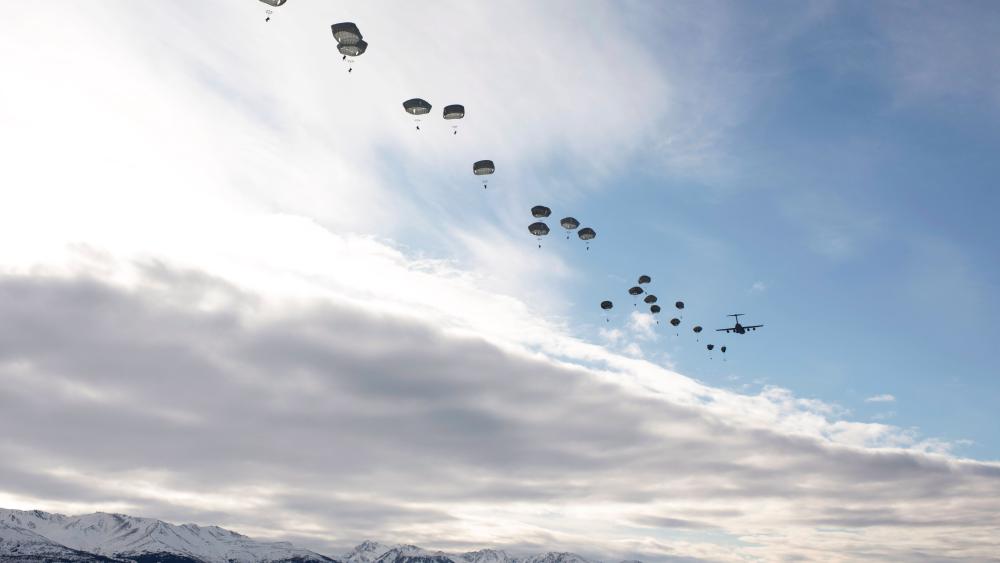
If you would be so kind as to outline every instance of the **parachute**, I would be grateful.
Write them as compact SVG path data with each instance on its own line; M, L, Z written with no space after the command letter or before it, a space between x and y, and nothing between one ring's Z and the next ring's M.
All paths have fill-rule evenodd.
M362 36L360 31L354 22L343 22L331 25L331 29L334 37L338 44L345 45L351 45L356 44L362 40Z
M531 212L533 217L538 218L546 218L550 216L551 210L545 206L539 205L531 208Z
M537 222L529 225L529 232L536 236L546 236L549 232L549 228L545 223L541 222Z
M474 162L473 166L474 174L478 176L491 175L495 172L495 166L492 160L482 160ZM485 178L484 180L483 186L485 190L487 187L487 180Z
M579 227L579 221L572 217L566 217L560 220L560 224L566 231L566 235L567 241L570 237L570 233Z
M361 55L366 51L368 44L363 39L357 43L348 45L344 44L338 44L338 50L343 56L345 60L349 57L357 57ZM350 67L348 72L352 72L352 67Z
M333 36L338 44L338 51L342 56L342 60L348 60L348 72L353 71L353 58L358 57L366 52L368 44L363 39L360 31L353 22L343 22L331 25L331 29Z
M464 118L465 112L464 106L459 104L453 104L445 107L443 111L443 116L445 120L459 120ZM457 124L452 126L453 134L457 135Z
M589 241L596 237L596 232L591 228L587 227L579 230L578 235L579 238L587 243L586 248L589 251Z
M681 323L680 319L676 318L673 318L670 320L670 324L676 327L677 326Z
M464 106L459 104L455 104L446 106L443 111L443 119L449 120L462 119L465 114Z
M428 114L432 107L427 101L419 98L414 98L403 102L404 110L408 113L415 116L420 116ZM420 121L419 117L414 120L417 124L415 129L420 130Z
M714 348L714 344L707 344L706 348L710 351L712 351Z
M661 309L662 308L658 305L653 304L655 305L651 305L650 310L652 314L656 314L660 313Z
M645 292L642 288L638 286L633 286L627 291L633 298L633 306L637 308L637 301L636 297Z
M603 310L609 310L613 308L613 304L612 301L606 300L602 301L600 305Z
M721 352L724 353L726 352L726 346L721 346L720 349Z
M286 0L259 0L262 2L270 6L275 7L280 7L288 1ZM269 22L271 14L272 14L272 10L268 9L266 11L267 18L266 16L265 22Z
M650 283L651 281L651 277L647 275L642 275L638 278L638 282L640 285Z
M685 306L683 301L678 301L675 303L675 307L679 310L685 309L684 308Z
M699 325L695 325L692 329L694 333L698 334L703 330L701 326ZM700 339L696 338L696 342L700 342Z
M549 232L549 227L543 222L536 222L529 225L529 232L534 235L535 235L538 240L538 247L541 248L541 237L546 236Z
M644 302L648 304L652 304L657 302L657 298L655 295L649 294L644 298Z

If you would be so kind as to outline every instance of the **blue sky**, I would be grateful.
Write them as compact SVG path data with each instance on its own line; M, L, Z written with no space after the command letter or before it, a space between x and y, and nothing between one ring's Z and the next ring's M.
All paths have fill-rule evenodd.
M783 67L766 79L768 93L726 137L725 179L718 180L625 172L606 197L594 198L592 210L610 210L618 224L630 223L624 238L611 233L605 249L616 273L647 269L678 284L692 304L708 302L716 325L725 311L747 312L768 324L768 332L731 340L742 378L758 378L839 403L867 418L873 411L862 398L887 391L897 397L895 423L977 442L964 451L972 455L997 458L997 425L991 423L1000 388L990 343L997 338L996 253L997 161L991 157L998 142L995 92L957 91L911 101L900 101L900 85L891 80L891 54L867 19L849 7L841 7L780 49L757 54L740 71L753 75ZM758 279L768 288L758 294L748 290ZM705 369L692 357L684 367ZM656 155L639 155L636 162L647 162Z
M995 26L996 8L985 4L913 7L904 4L814 3L805 7L772 2L764 12L727 4L713 32L725 36L718 44L704 48L705 36L689 31L693 52L672 52L677 42L660 39L655 30L675 30L671 10L641 5L644 21L631 23L657 66L665 73L697 65L694 100L682 99L686 110L709 114L690 127L711 138L673 165L660 145L675 134L669 117L659 117L637 134L645 144L614 163L598 180L582 173L555 150L540 156L535 174L544 180L519 199L527 225L527 206L539 204L592 221L600 233L591 256L578 256L556 237L541 250L568 259L581 273L562 286L572 307L565 313L573 324L593 323L596 304L605 297L631 304L624 291L641 272L653 275L661 298L683 297L705 326L723 326L725 313L741 312L768 325L765 332L722 339L732 348L732 365L716 366L688 339L659 341L649 352L669 354L683 371L719 386L764 382L839 404L861 420L884 420L950 440L972 440L956 451L975 457L997 459L1000 447L994 411L1000 386L990 344L997 337L996 260L997 159L998 85L988 32ZM455 201L449 212L465 215L484 196L492 206L494 196L474 193ZM889 392L896 403L865 403L864 398ZM518 234L518 222L502 217L502 226ZM695 19L709 20L707 6ZM494 189L505 189L499 176Z
M366 538L452 550L499 546L518 554L563 549L606 560L834 560L986 557L993 552L1000 519L998 375L992 358L998 318L995 209L1000 86L999 10L993 3L726 2L372 2L356 5L291 0L265 25L260 2L103 3L100 9L68 1L11 5L0 58L15 87L0 90L0 195L0 349L0 502L1 507L80 513L101 510L221 526L337 554ZM328 24L355 20L371 46L350 74L334 52ZM665 309L659 327L634 311L626 289L645 273ZM589 252L555 226L566 214L599 232ZM419 133L400 106L411 96L429 99L435 109ZM551 206L553 233L536 249L529 208ZM716 334L734 311L766 327L746 336ZM437 115L450 102L468 108L457 136ZM471 173L471 163L487 157L498 164L487 191ZM679 336L666 324L676 298L688 304ZM609 323L597 307L606 298L617 303ZM702 346L727 344L726 362ZM690 322L708 329L695 344Z

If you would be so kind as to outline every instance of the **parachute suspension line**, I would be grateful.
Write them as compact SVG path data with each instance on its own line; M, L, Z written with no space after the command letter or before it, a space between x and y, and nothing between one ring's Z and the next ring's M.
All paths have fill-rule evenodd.
M271 13L272 15L273 11L269 9L266 10L266 15L265 22L269 22L271 18Z

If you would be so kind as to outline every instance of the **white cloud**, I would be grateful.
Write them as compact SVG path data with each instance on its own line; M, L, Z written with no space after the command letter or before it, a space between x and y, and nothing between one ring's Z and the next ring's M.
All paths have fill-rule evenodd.
M940 557L990 554L999 511L1000 466L949 458L946 444L886 425L846 421L840 408L772 387L750 396L708 387L644 360L626 358L578 340L528 313L516 300L476 289L476 278L454 274L447 264L415 264L376 242L359 243L392 284L368 297L352 286L311 274L289 294L250 290L231 280L150 264L112 278L131 281L112 284L80 276L22 275L0 279L0 314L9 321L0 328L0 424L9 429L0 457L0 496L22 508L121 509L176 520L210 522L297 540L328 553L368 536L445 548L497 545L515 549L572 549L596 556L668 560L672 556L849 559L864 552L875 537L885 559L906 559L918 551ZM473 301L501 305L510 312L500 331L474 324L481 312L460 313ZM724 538L754 538L738 547L708 538L676 542L671 530L709 527ZM326 235L330 257L351 264L353 242ZM427 295L452 295L458 304L448 315L432 315ZM864 532L866 539L827 536L829 526ZM427 294L392 291L412 285L429 285ZM962 546L952 543L961 527Z
M878 395L870 396L865 399L865 402L872 402L876 403L885 402L895 402L896 398L890 394L880 394Z

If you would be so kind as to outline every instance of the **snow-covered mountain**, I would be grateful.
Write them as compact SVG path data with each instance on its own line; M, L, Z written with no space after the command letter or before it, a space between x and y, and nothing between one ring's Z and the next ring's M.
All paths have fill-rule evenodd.
M298 549L286 542L260 542L237 533L214 526L203 527L191 524L173 525L158 520L117 514L96 513L78 516L68 516L43 512L0 509L0 561L103 561L120 560L141 563L163 562L178 563L285 563L336 563L334 560L308 550Z
M392 547L373 541L365 541L340 558L347 563L372 563L382 555L390 550Z
M110 559L65 547L29 530L10 526L0 521L0 560L5 561L31 562L36 561L67 563L110 562Z
M470 563L508 563L514 560L507 552L501 550L487 549L483 549L477 551L465 553L460 556L463 561Z
M549 552L526 557L515 557L502 550L486 549L458 554L451 554L439 551L430 551L411 545L403 545L389 546L367 540L342 557L344 563L596 563L573 553L559 552Z
M571 553L552 552L526 557L515 557L502 550L485 549L457 554L428 550L412 545L387 545L372 541L363 542L339 558L330 558L308 550L296 548L287 542L261 542L216 526L175 525L154 519L103 513L72 516L36 511L0 509L0 562L37 563L596 563Z

